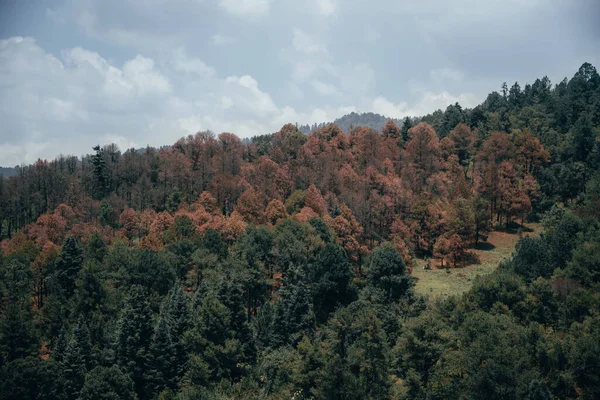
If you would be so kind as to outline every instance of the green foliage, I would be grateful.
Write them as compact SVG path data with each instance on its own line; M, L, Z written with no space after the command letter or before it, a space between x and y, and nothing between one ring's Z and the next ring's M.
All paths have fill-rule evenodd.
M41 361L39 357L35 356L17 359L3 366L0 370L0 395L3 399L10 400L39 400L43 399L54 400L60 400L65 399L59 376L59 371L55 362L51 361Z
M311 288L315 313L318 321L323 322L327 319L330 313L335 310L336 306L348 304L352 298L352 294L349 285L352 278L352 274L346 253L339 245L332 243L328 243L321 251L312 267L311 274Z
M34 322L29 309L24 309L15 302L11 302L6 309L0 321L0 362L8 362L35 354L39 346L39 341Z
M304 207L305 195L305 190L295 190L288 198L285 203L286 209L289 215L299 211Z
M18 176L0 182L0 240L6 238L0 249L0 399L274 399L291 398L346 399L503 399L600 398L600 180L599 169L600 78L592 65L584 64L573 78L554 85L545 77L530 85L505 85L472 110L454 104L422 118L406 118L399 133L393 126L381 137L359 128L346 137L338 127L329 124L308 138L292 125L253 140L254 147L226 133L218 139L206 132L184 138L170 150L120 153L113 147L99 148L80 165L75 157L18 168ZM531 210L531 219L542 217L543 234L521 238L512 257L491 274L476 279L466 294L430 304L412 293L413 280L404 261L420 251L429 252L440 235L450 233L481 250L494 217L502 223ZM322 190L330 212L301 223L306 212L278 221L276 226L250 226L231 235L226 216L248 184L264 201L283 200L290 215L305 207L305 188L314 184ZM405 162L402 142L410 141L409 129L421 121L429 122L443 139L423 190L413 187L414 164ZM344 131L360 123L386 123L384 116L353 114L342 119ZM117 231L118 210L130 212L133 235ZM496 182L497 165L482 169L487 159L508 159L510 166ZM164 210L186 212L179 215L154 214ZM431 153L437 152L437 138L432 134ZM368 145L377 157L365 157ZM521 142L527 129L530 143Z
M380 292L380 296L387 301L393 301L409 294L414 282L407 274L406 268L403 260L395 248L390 244L383 244L374 250L367 268L367 281L370 286Z
M113 400L117 399L128 400L136 400L138 397L134 389L134 384L130 377L126 374L115 364L110 367L98 366L86 374L84 384L79 397L82 400Z
M83 266L83 253L77 241L74 237L68 237L65 241L61 250L61 254L57 262L54 276L57 282L60 294L68 298L71 297L75 289L75 280L79 271Z
M114 345L116 362L131 378L135 386L135 390L139 397L143 397L147 383L145 376L149 347L153 333L152 320L152 315L149 302L143 288L138 285L133 285L129 291L125 307L122 312L117 327L116 337Z

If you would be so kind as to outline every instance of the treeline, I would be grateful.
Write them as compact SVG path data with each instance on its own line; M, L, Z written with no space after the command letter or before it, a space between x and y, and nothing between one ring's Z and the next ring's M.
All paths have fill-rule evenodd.
M349 132L356 127L365 127L380 131L390 119L384 116L370 112L366 113L357 113L353 112L343 116L334 120L333 124L337 126L345 132ZM298 126L298 130L303 133L307 134L322 128L331 123L321 122L323 123L315 123L311 125L302 125ZM396 119L392 119L393 122L400 126L403 125L401 121ZM409 121L414 122L410 118Z
M390 120L379 133L363 126L345 133L332 124L305 136L292 125L244 144L234 134L201 132L160 150L120 152L114 145L94 148L94 154L83 158L65 157L19 169L19 176L0 181L1 244L0 259L0 397L10 399L191 398L490 399L597 398L600 394L600 232L600 179L598 153L600 78L591 65L585 63L572 79L552 88L545 78L520 91L518 84L469 111L453 105L445 111L399 125ZM432 304L414 294L413 257L433 256L449 267L467 264L470 250L491 229L513 228L528 218L541 219L545 232L540 239L525 238L518 243L515 255L492 275L478 280L464 296Z

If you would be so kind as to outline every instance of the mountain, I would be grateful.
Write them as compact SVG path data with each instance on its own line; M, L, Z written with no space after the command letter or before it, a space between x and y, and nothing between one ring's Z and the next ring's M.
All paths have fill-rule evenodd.
M366 113L357 113L353 112L343 116L332 121L345 132L349 132L353 127L362 126L371 128L377 131L381 131L381 130L389 120L393 120L398 126L402 126L402 120L391 118L378 114L370 112ZM324 123L309 125L302 125L298 127L298 130L306 134L331 123L332 122L322 122Z
M17 175L17 168L15 167L0 167L0 175L6 178Z

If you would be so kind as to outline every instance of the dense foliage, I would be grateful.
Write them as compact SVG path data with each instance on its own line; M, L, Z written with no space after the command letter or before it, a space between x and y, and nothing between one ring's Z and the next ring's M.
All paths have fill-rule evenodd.
M305 136L292 125L244 144L234 134L201 132L160 150L120 152L115 146L95 147L93 155L36 162L0 184L0 398L13 399L214 399L222 398L275 399L301 398L330 399L502 399L599 398L600 392L600 78L592 65L584 64L573 78L552 87L547 77L521 89L518 84L490 94L484 103L468 111L456 104L417 121L387 122L380 132L358 126L347 132L328 124ZM448 268L468 265L473 256L469 250L483 240L491 229L514 229L528 219L541 220L545 230L540 238L521 238L512 257L494 273L477 279L466 295L432 303L414 293L411 272L416 257L432 257Z

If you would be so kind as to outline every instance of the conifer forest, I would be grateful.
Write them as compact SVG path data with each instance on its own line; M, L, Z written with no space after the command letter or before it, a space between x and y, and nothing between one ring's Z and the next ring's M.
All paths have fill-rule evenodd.
M88 156L64 156L19 166L0 180L0 399L94 400L99 399L265 399L524 399L600 399L600 77L594 66L585 62L572 76L554 84L546 77L527 83L502 84L475 108L464 108L458 103L424 116L400 119L354 114L343 120L345 124L283 125L278 132L242 139L234 133L202 131L159 148L121 149L116 144L90 143ZM449 279L478 265L481 252L496 251L488 239L497 232L518 236L515 248L487 274L476 275L463 292L441 298L434 290L418 293L416 271Z

